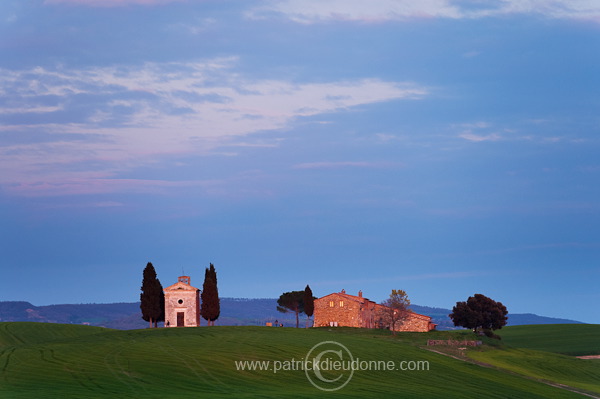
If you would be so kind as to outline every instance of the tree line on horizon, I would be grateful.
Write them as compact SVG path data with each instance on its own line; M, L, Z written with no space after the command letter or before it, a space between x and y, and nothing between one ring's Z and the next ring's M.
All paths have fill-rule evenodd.
M491 331L499 329L506 325L508 311L503 304L481 294L476 294L472 297L469 297L467 301L457 302L449 316L453 322L455 326L471 329L475 332L499 339L500 338ZM411 303L406 291L393 289L389 297L379 304L383 306L378 309L376 322L379 328L388 328L395 336L396 332L393 327L398 323L407 319L412 311L409 307ZM307 317L307 324L314 311L314 297L308 284L304 291L283 292L277 301L277 310L283 313L294 312L296 319L296 328L299 328L299 314L304 313Z
M491 332L506 325L508 311L503 304L481 294L475 294L466 301L457 302L449 315L455 326L471 329L476 333L481 333L493 337L498 337ZM152 262L148 262L143 272L140 300L140 307L142 314L142 319L149 322L150 328L156 328L160 322L165 320L165 308L164 291ZM393 289L388 299L381 302L382 307L378 314L378 325L382 328L388 328L394 332L393 326L407 318L412 311L409 309L410 301L405 291ZM220 315L220 301L218 291L216 269L211 262L206 269L201 298L200 314L207 322L209 326L213 326ZM314 312L314 296L308 283L303 291L283 292L277 301L277 310L283 313L294 312L296 320L296 328L299 328L299 314L304 313L307 317L307 325Z
M142 315L142 319L149 322L150 328L158 328L158 322L165 322L165 307L164 290L152 263L149 261L143 271L143 275L140 298L140 307ZM214 326L214 322L220 317L220 301L218 291L216 269L211 262L210 266L205 269L205 277L201 294L201 305L200 314L207 322L209 326Z

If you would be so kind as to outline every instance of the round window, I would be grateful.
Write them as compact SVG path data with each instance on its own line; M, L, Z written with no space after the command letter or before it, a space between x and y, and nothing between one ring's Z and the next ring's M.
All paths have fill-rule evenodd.
M181 299L179 299L178 302L178 304L183 304L183 300Z

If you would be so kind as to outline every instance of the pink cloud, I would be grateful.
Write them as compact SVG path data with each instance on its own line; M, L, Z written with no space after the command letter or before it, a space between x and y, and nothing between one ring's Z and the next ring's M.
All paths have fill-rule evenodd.
M197 187L207 189L216 184L214 181L173 181L141 179L116 179L73 179L66 181L43 181L27 183L17 183L4 185L4 190L23 196L33 197L42 196L55 196L89 194L102 194L118 192L137 193L168 193L171 189Z
M58 5L62 4L71 5L78 5L94 7L116 7L134 5L139 5L148 6L159 5L176 2L182 2L188 0L45 0L44 3L46 5Z
M336 169L349 167L370 168L384 168L398 166L402 166L401 164L385 162L342 161L333 162L327 161L322 162L314 162L297 164L292 167L295 169Z
M433 18L468 19L524 14L535 14L555 19L564 19L585 20L595 22L600 22L600 7L596 0L507 0L492 2L479 1L463 2L452 0L369 0L271 0L249 12L247 16L258 18L267 17L273 13L283 15L293 21L300 23L320 23L328 21L350 21L367 22L404 21L410 19ZM469 3L482 3L473 8Z

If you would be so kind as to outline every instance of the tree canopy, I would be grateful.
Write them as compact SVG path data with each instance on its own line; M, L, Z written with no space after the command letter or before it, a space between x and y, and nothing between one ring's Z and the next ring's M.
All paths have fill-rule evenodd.
M499 329L506 325L508 312L506 308L501 302L497 302L481 294L476 294L465 301L461 302L457 302L449 316L453 321L455 326L460 326L475 330L479 329L488 330L494 330Z
M395 333L397 323L406 319L410 311L409 309L410 301L405 290L397 290L393 289L388 299L384 300L381 304L383 306L379 308L379 321L381 325L390 329Z
M140 298L140 307L143 320L148 321L151 327L157 327L157 323L160 321L164 321L165 315L164 290L158 278L154 267L151 262L148 262L143 272L143 277Z
M283 313L291 312L295 313L296 321L296 328L300 327L299 326L299 314L304 312L304 299L305 291L292 291L283 293L277 301L277 310Z
M218 292L216 271L214 266L211 262L209 268L205 268L205 277L201 297L201 314L204 319L207 320L208 325L214 325L214 321L217 320L220 314L220 301Z

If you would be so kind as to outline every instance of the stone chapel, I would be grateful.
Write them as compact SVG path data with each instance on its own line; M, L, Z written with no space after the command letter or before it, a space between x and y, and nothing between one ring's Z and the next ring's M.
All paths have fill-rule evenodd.
M180 276L176 283L164 289L165 301L165 318L164 327L193 327L200 326L200 290L190 285L190 276Z

